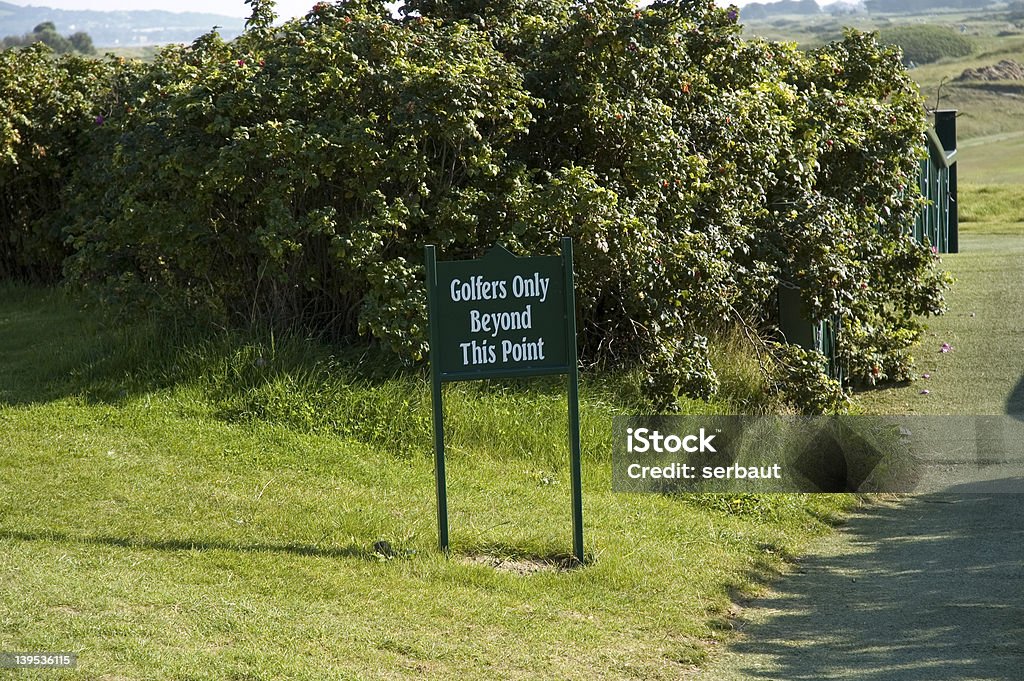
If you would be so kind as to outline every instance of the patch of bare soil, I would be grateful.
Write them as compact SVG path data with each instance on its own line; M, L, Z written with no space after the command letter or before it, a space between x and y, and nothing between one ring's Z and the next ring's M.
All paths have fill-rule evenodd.
M570 557L501 557L489 555L471 555L463 557L463 562L475 565L484 565L499 571L512 573L523 576L544 572L554 573L567 571L575 567L575 560Z
M1014 60L1006 59L996 64L977 68L969 68L963 71L961 75L953 80L957 81L989 81L1012 80L1024 80L1024 65Z

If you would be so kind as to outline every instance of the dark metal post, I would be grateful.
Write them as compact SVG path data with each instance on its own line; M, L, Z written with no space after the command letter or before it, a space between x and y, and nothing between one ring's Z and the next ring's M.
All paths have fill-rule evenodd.
M584 559L580 429L578 387L578 360L577 353L572 243L571 238L563 237L561 241L565 282L566 337L568 368L568 394L570 465L572 508L573 553L577 561L582 563Z
M432 390L434 442L435 448L435 475L437 506L438 538L439 548L447 554L449 547L444 444L442 385L438 355L440 348L439 320L435 319L438 307L437 293L436 255L434 246L428 244L425 249L430 337L430 359Z

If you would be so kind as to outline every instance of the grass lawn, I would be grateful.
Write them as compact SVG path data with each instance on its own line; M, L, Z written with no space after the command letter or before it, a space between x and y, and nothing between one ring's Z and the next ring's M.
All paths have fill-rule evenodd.
M958 144L958 174L961 182L984 184L999 184L1016 185L1016 194L1020 195L1024 186L1024 131L1018 131L998 135L969 139ZM1017 222L1024 220L1024 208L1018 204L1018 210L1022 211L1015 216Z
M447 558L436 551L428 385L421 374L360 368L360 357L299 340L226 338L171 348L146 326L118 328L55 291L7 286L0 298L0 651L67 651L79 654L79 670L38 672L46 678L130 679L591 678L679 678L729 631L732 598L755 592L853 502L848 496L676 497L611 493L609 456L611 415L636 408L623 389L591 379L583 384L584 503L588 564L571 570L559 567L570 544L565 398L557 382L520 386L458 385L448 390L449 484L453 553ZM725 403L700 408L726 411Z
M451 556L437 553L429 385L423 374L390 366L377 357L301 339L201 333L165 335L149 324L111 321L59 291L0 284L0 652L66 651L79 654L77 671L11 672L17 678L208 680L414 678L461 679L672 679L687 675L730 635L734 599L758 592L856 501L847 495L667 496L612 493L610 463L611 418L647 410L629 378L585 372L581 389L586 565L569 569L565 560L571 542L564 389L557 380L446 386ZM943 259L958 280L949 295L950 313L934 320L917 355L926 380L858 395L859 409L876 413L1024 413L1024 225L1018 99L954 87L948 96L976 98L961 123L962 252ZM732 413L769 410L751 388L758 380L752 357L735 348L722 355L724 396L717 402L684 404L690 412ZM990 64L1020 44L995 44L974 59ZM926 93L946 71L965 65L945 64L921 73Z
M1003 414L1024 414L1024 220L1020 200L1024 195L1024 186L967 186L960 198L962 207L968 216L986 217L987 221L969 221L961 224L960 254L943 255L943 263L957 279L947 297L949 309L946 314L928 321L929 329L916 353L920 378L908 384L862 393L857 400L867 411L877 413L994 415ZM952 345L952 352L939 352L943 342Z

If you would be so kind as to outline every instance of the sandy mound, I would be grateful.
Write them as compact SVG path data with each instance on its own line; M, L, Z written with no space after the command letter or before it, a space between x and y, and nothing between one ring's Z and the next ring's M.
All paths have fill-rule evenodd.
M955 79L957 81L985 81L1008 80L1024 80L1024 66L1016 61L1007 59L1001 61L994 65L964 70L962 74Z

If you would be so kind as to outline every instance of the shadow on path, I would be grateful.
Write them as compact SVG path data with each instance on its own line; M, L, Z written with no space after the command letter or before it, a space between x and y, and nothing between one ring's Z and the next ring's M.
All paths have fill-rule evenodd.
M1008 397L1005 407L1005 412L1024 422L1024 376L1023 374Z
M1019 681L1024 678L1024 496L1003 494L921 496L898 504L871 505L853 517L841 535L816 554L801 559L796 573L780 581L773 595L753 604L740 641L702 678L800 680L847 679L865 681Z

